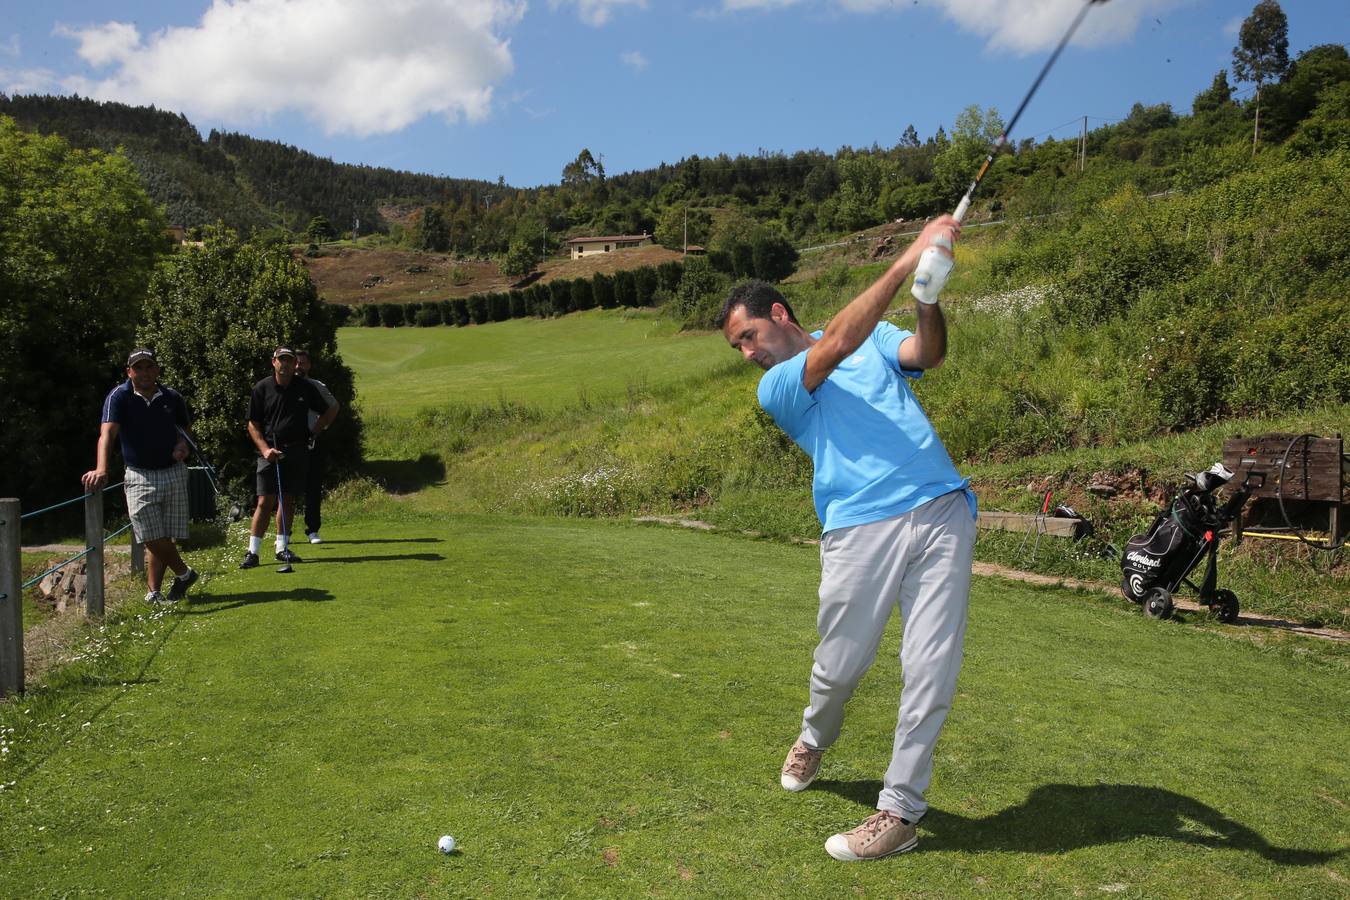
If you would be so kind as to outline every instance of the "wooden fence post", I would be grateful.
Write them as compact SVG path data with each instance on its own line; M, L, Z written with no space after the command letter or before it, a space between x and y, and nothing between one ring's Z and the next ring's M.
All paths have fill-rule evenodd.
M23 631L22 616L22 574L20 550L20 500L12 498L0 499L0 695L13 696L24 691Z
M145 545L136 540L133 531L132 541L130 547L130 571L133 573L143 573L145 570Z
M85 544L88 549L86 560L86 614L91 617L102 617L104 613L104 551L103 492L99 489L85 496Z

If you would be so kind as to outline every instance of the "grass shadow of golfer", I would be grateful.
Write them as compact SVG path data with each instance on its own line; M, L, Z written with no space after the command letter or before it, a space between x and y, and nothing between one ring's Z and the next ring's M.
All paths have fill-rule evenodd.
M311 554L305 558L304 565L327 563L354 563L396 561L404 562L409 561L419 561L438 562L447 559L441 553L424 553L348 556L323 556Z
M335 595L324 589L302 587L291 590L279 591L261 591L248 594L227 602L216 602L208 596L189 599L189 607L183 611L183 615L208 615L257 604L280 601L319 602L327 602L336 600Z
M324 539L323 546L346 545L383 544L418 543L444 543L446 539L431 537L421 537L417 538L380 538L358 539Z
M1350 850L1322 851L1274 846L1255 831L1195 799L1161 788L1124 784L1071 785L1053 784L1036 787L1023 802L981 819L930 808L920 826L931 835L928 847L978 852L1001 851L1046 854L1127 841L1142 837L1155 837L1210 848L1253 852L1270 862L1288 866L1323 865ZM819 788L872 808L882 787L880 781L817 781Z

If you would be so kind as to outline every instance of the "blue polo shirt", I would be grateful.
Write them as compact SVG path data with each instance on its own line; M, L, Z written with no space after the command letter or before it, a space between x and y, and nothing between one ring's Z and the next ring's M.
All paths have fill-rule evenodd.
M973 517L977 507L967 479L961 477L910 388L909 381L923 376L921 371L901 369L898 358L899 345L913 333L882 321L852 356L842 362L813 393L802 384L807 350L767 370L758 386L759 403L774 420L811 458L814 464L813 491L816 510L824 531L884 520L908 512L951 491L965 490Z
M148 401L134 391L133 382L129 379L108 393L103 405L101 422L118 423L122 453L126 465L134 468L161 469L176 465L171 453L179 440L178 427L188 428L189 420L185 402L179 393L168 387L159 386L155 395Z

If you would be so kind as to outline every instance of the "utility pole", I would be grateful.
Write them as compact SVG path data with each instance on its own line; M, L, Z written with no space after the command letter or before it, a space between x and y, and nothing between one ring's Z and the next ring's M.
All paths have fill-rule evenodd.
M683 256L687 257L688 240L687 237L687 220L688 208L687 205L684 209L683 224Z
M543 230L543 243L541 249L541 263L546 260L547 250L547 226L545 223Z
M1087 116L1084 114L1080 142L1080 173L1085 172L1086 138L1087 140Z

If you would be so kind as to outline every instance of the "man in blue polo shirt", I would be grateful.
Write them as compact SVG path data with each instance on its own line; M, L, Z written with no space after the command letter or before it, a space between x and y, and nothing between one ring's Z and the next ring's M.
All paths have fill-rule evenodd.
M147 549L147 602L176 601L183 598L199 575L184 562L174 541L188 538L188 475L184 462L189 448L179 429L186 429L189 423L186 405L179 393L158 383L160 368L152 350L137 347L127 359L127 381L110 391L103 405L96 468L83 474L81 481L87 492L101 490L107 482L112 443L119 440L125 465L124 488L134 536ZM172 569L176 576L167 594L160 593L165 569Z
M814 462L813 493L822 531L817 645L801 730L779 776L784 789L804 790L817 776L823 752L841 735L845 705L873 661L891 612L898 603L904 627L900 653L904 684L890 764L885 773L876 813L854 829L828 838L825 850L842 861L874 859L912 849L917 843L916 824L928 808L923 795L931 779L933 750L953 697L962 657L975 528L975 499L927 419L908 383L944 361L947 347L945 322L935 295L921 297L913 334L880 320L929 246L948 259L960 226L950 215L934 220L877 281L840 311L822 332L809 333L800 326L784 296L765 282L748 282L731 292L717 322L731 346L765 370L758 387L759 403Z

